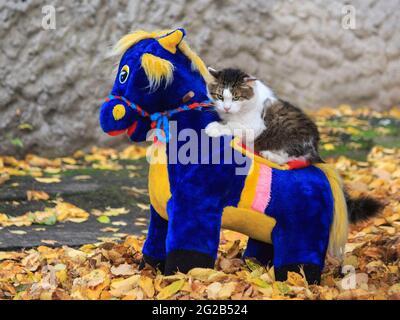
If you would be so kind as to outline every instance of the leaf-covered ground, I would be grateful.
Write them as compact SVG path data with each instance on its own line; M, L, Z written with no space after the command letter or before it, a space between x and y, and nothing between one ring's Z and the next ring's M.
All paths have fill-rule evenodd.
M365 194L372 195L387 204L381 216L351 228L343 262L328 256L321 286L308 285L300 274L291 273L287 282L274 282L273 269L267 269L252 261L243 262L240 258L247 239L243 235L223 230L215 269L192 269L188 275L181 274L165 277L150 268L138 271L142 245L145 238L140 232L120 232L131 222L145 228L147 219L137 213L148 214L147 192L143 187L133 186L126 187L127 194L116 192L108 201L104 194L84 189L80 192L89 197L82 201L65 188L56 188L66 182L73 182L74 189L92 180L94 171L111 172L118 176L118 172L133 180L144 177L146 168L138 167L136 159L143 157L145 149L132 146L122 151L94 148L88 153L78 152L69 157L52 160L29 154L24 160L0 156L0 215L0 233L9 233L17 238L27 236L32 232L43 232L42 244L25 250L0 252L0 299L289 299L400 299L400 109L393 109L382 114L365 108L353 111L348 105L337 108L324 108L314 114L322 135L321 150L330 163L334 163L343 176L346 184L354 196ZM47 232L61 226L86 225L92 220L103 236L81 246L67 246L61 242L46 238ZM139 199L132 203L125 200L129 198ZM346 277L342 271L349 272Z

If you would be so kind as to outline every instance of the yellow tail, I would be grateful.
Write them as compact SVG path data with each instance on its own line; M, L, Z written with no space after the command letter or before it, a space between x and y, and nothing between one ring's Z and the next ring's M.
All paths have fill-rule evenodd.
M334 201L334 210L333 221L331 227L330 234L329 245L328 249L329 253L337 257L342 258L344 252L344 248L347 241L348 235L348 216L347 207L343 191L343 186L342 181L339 175L336 170L332 165L326 164L316 164L315 166L322 170L326 176L330 184Z

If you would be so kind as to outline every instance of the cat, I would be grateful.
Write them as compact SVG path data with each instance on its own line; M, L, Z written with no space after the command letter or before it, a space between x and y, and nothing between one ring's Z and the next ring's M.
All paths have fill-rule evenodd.
M270 161L282 165L295 160L307 161L311 163L322 162L318 152L319 134L316 124L300 109L287 102L276 97L272 89L260 81L239 69L228 68L218 71L209 67L209 71L214 80L207 85L209 97L214 103L222 122L212 122L205 129L206 134L212 137L218 137L224 135L230 135L239 136L246 145L254 145L254 151Z

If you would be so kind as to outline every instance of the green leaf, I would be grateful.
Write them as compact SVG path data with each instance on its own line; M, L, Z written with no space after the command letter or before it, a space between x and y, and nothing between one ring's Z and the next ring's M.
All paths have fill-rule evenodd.
M35 224L44 225L54 225L57 223L57 219L56 215L52 215L48 217L44 220L40 221L36 219L38 218L33 213L29 213L28 217L31 222ZM46 209L48 209L47 207Z
M276 281L273 285L280 293L284 295L288 294L291 290L291 289L286 283L282 282Z
M250 281L251 282L256 285L262 288L266 288L270 287L270 284L269 284L265 281L260 278L251 278Z
M54 215L50 216L47 219L40 223L38 224L49 225L53 225L57 223L57 217Z
M11 139L11 144L18 147L23 148L24 145L22 140L19 138L13 138L15 139Z
M35 220L35 215L33 213L29 212L28 215L28 219L33 223Z
M99 222L105 224L107 224L111 222L110 218L107 216L103 215L97 218L98 223Z
M31 124L27 123L23 123L19 125L18 128L18 129L23 130L29 130L29 131L33 130L33 126Z
M21 284L15 287L15 288L18 293L22 292L29 288L32 285L28 284Z
M261 268L263 267L261 266L255 262L253 261L255 260L249 259L245 259L246 264L248 268L252 271L255 271Z

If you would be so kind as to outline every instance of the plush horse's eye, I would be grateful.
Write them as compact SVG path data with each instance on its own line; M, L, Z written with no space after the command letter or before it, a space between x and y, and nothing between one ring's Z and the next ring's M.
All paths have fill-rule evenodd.
M127 80L129 76L129 67L128 65L124 65L121 70L119 76L119 82L122 84L124 84Z

